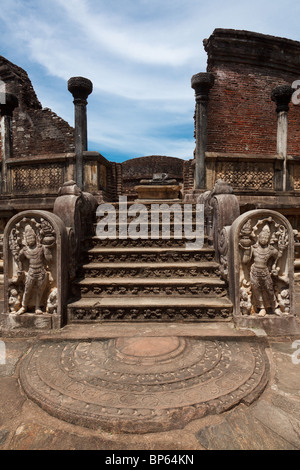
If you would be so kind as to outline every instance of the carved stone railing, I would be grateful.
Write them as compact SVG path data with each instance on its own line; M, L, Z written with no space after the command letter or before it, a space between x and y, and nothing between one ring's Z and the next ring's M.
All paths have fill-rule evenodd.
M262 193L266 195L272 195L279 191L284 192L288 191L296 192L300 191L300 157L287 155L286 168L286 176L285 189L283 183L283 176L284 160L282 156L278 154L266 155L267 154L258 155L222 153L206 152L206 187L211 190L218 179L222 179L232 186L236 195L250 192L255 196L253 191Z
M7 169L7 192L14 197L46 196L50 195L56 197L58 190L63 183L71 179L74 172L74 166L75 158L74 154L62 154L60 155L51 155L51 159L48 155L35 156L24 158L12 158L6 161Z
M72 280L75 276L78 263L80 259L81 251L81 244L85 237L89 236L93 233L98 203L95 197L89 193L81 191L74 181L69 181L62 186L59 191L58 196L54 204L54 212L63 222L66 228L68 235L68 253L68 269L70 280Z
M238 199L233 193L233 188L222 180L218 180L215 185L212 191L208 191L199 196L198 203L204 204L205 231L208 239L208 243L215 247L217 261L220 263L220 269L222 277L226 280L228 280L228 262L227 258L228 244L228 228L240 214L240 209Z
M206 184L207 188L211 189L217 180L221 179L231 185L236 193L259 191L266 193L271 193L282 189L282 174L283 160L280 155L246 155L225 154L206 152Z
M6 181L6 197L10 196L14 198L23 197L38 196L43 197L48 196L56 197L59 188L66 182L74 179L75 169L75 153L67 153L69 154L45 155L33 156L25 158L10 158L5 161ZM105 159L102 155L97 152L83 152L84 164L84 191L92 193L100 200L107 197L109 198L116 192L115 183L112 177L112 163Z
M10 219L5 229L4 236L4 311L0 316L2 331L21 330L25 329L28 331L56 329L64 325L65 321L65 313L68 291L68 265L67 261L68 255L68 243L67 232L64 224L58 216L46 211L24 211Z

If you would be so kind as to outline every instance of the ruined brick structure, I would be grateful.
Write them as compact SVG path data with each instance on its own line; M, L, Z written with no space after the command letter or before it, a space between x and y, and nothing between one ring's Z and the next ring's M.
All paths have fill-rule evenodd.
M215 77L215 83L210 92L208 118L208 140L207 151L225 153L267 155L276 153L276 116L274 104L270 99L272 90L279 85L291 84L299 78L300 59L299 58L300 46L298 42L245 31L226 30L216 29L209 39L204 40L204 46L208 56L207 71L213 73ZM300 150L300 109L291 102L289 116L288 153L293 156L299 156Z
M300 229L299 197L300 193L300 139L300 106L289 102L286 118L288 129L285 155L277 148L281 143L278 128L279 114L271 95L276 86L289 85L299 79L300 43L286 39L245 31L216 29L209 38L203 41L207 56L207 72L193 76L192 85L196 93L195 132L196 150L189 160L159 156L142 157L121 163L110 162L97 152L83 151L83 189L95 195L98 201L117 201L119 195L127 195L131 200L136 197L135 187L141 178L150 178L154 172L166 172L182 185L182 196L184 201L195 201L203 191L212 189L216 181L221 178L231 185L239 200L242 212L250 209L266 207L280 211L289 218L294 228ZM0 78L6 85L6 91L15 94L18 99L18 107L13 111L12 122L13 145L11 154L2 159L2 174L5 180L5 188L0 196L0 207L3 227L10 216L24 209L35 208L51 210L59 187L66 181L76 178L76 130L47 108L42 108L26 72L1 56L0 61ZM199 106L204 106L206 121L200 122ZM201 167L202 187L197 181ZM284 133L284 124L279 131ZM199 167L198 156L202 162Z
M242 196L246 191L259 191L256 200L257 204L266 203L265 196L275 195L276 191L283 189L280 185L281 162L277 150L277 122L276 107L271 98L272 90L281 85L292 85L299 77L299 60L300 44L295 41L244 31L216 29L209 39L204 39L204 46L208 56L207 71L213 74L215 78L214 86L210 90L208 108L207 149L207 186L212 187L215 178L224 178L233 185L234 189L239 193L242 204L247 203ZM300 153L300 108L291 101L289 104L288 119L287 150L287 191L279 205L297 205L296 199L289 199L297 196L299 188L299 169L298 160ZM268 203L277 205L270 197Z
M24 348L10 349L19 361L7 364L23 393L44 411L73 425L118 433L153 433L182 428L191 421L231 410L225 421L230 424L232 409L242 403L241 414L268 388L268 400L274 400L270 392L282 379L272 377L275 366L265 348L269 347L268 336L274 344L300 336L298 305L295 300L295 237L300 229L300 148L299 139L300 107L291 103L292 83L299 79L300 43L243 31L217 30L204 43L208 56L208 71L192 75L191 86L195 92L195 149L189 160L157 155L131 159L122 163L111 162L97 152L89 152L87 146L87 99L93 90L93 83L86 77L70 77L67 90L73 95L75 124L73 129L49 110L41 108L26 73L4 59L0 77L7 85L6 103L0 102L1 126L1 165L0 218L3 230L4 287L2 303L0 298L0 337L38 337ZM211 328L202 327L204 322L211 323ZM260 418L251 407L251 415Z
M27 73L22 69L9 61L3 57L0 57L0 78L6 85L6 91L14 94L18 97L19 104L18 108L14 114L13 127L13 147L14 155L18 158L26 158L32 156L48 155L60 153L74 152L74 132L72 127L48 108L43 108L37 97Z

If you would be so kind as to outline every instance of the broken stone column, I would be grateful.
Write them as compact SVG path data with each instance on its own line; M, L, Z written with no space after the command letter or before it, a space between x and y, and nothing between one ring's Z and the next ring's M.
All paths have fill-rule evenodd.
M16 96L10 93L0 94L5 99L1 99L0 103L1 125L1 168L1 193L6 193L8 190L8 181L7 176L8 174L6 161L13 157L12 123L13 112L16 107L18 107L18 100Z
M209 91L214 84L215 79L213 73L198 73L191 78L191 86L195 91L195 98L196 102L195 113L195 137L196 141L195 156L195 189L199 189L204 190L206 186L205 156L207 144L207 109L209 97Z
M281 156L283 160L282 185L282 190L286 192L289 188L288 185L287 162L287 147L288 125L288 119L289 103L294 91L292 87L288 85L282 85L284 86L279 86L272 90L271 97L272 101L276 102L277 122L277 154Z
M73 96L75 109L75 146L76 164L75 177L77 186L81 189L83 189L84 183L84 171L83 152L87 151L87 97L92 93L93 85L89 79L82 77L71 77L68 82L68 89Z

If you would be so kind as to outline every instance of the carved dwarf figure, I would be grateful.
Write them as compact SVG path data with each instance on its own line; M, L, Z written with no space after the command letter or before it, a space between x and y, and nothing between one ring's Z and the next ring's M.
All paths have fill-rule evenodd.
M29 267L28 272L25 273L26 280L25 281L24 292L22 300L22 306L16 313L20 315L26 312L28 308L30 299L33 293L35 293L35 314L42 314L41 305L44 293L48 283L48 275L45 267L47 263L52 260L52 256L50 248L38 242L36 233L28 223L25 228L24 232L25 238L25 246L19 253L19 269L18 276L21 276L24 271L22 262L27 259L29 263Z
M47 301L47 313L54 314L52 313L57 313L57 288L54 288L50 293L50 294Z
M248 316L251 312L252 305L251 301L251 297L250 290L251 288L249 283L244 279L242 283L242 287L240 289L240 306L242 314L247 314Z
M241 244L244 250L244 254L242 260L243 263L253 262L250 269L250 282L252 294L252 304L255 312L260 316L264 316L268 313L281 315L281 311L275 295L274 286L272 276L278 276L278 270L276 267L276 262L283 253L270 244L271 232L268 222L263 227L257 238L257 243L251 246ZM274 261L271 268L269 268L269 262L273 259Z
M284 288L278 296L278 299L281 310L282 311L284 315L288 315L290 311L290 307L289 290Z
M11 288L9 294L9 301L8 299L9 308L10 312L14 313L19 310L19 309L21 306L21 300L22 296L19 293L16 288Z

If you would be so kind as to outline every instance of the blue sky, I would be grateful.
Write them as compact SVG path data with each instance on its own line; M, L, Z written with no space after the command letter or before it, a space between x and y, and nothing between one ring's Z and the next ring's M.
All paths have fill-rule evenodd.
M0 54L27 71L42 106L50 108L73 126L73 108L72 97L67 90L67 80L73 76L85 76L93 81L94 90L88 101L88 128L89 150L97 150L109 160L122 161L133 157L156 154L192 158L194 147L194 93L190 86L190 79L193 74L206 70L206 56L202 43L203 39L209 37L215 28L243 29L292 39L300 41L300 1L271 1L251 0L230 1L212 0L71 0L0 0L1 39Z

